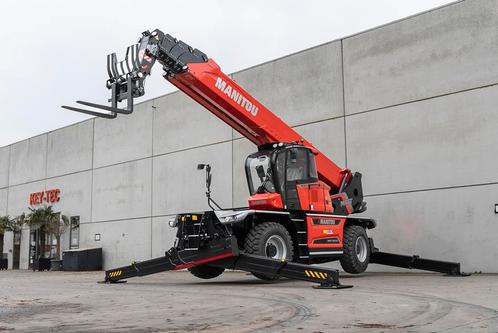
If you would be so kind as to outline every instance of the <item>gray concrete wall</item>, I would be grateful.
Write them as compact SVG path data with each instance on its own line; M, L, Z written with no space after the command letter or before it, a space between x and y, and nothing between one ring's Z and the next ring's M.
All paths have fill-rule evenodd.
M290 125L294 126L343 116L343 91L341 57L341 41L336 41L256 66L233 74L233 79L282 119Z
M8 190L9 189L5 188L4 189L0 189L0 216L2 216L6 215L7 211L7 198ZM8 233L6 234L8 235L4 236L4 241L3 246L0 250L0 256L4 253L9 253L8 249L12 247L7 240L8 236L9 238L11 237Z
M498 161L497 157L498 137L493 129L498 122L496 111L498 74L498 0L471 0L457 3L369 31L343 40L346 149L349 168L362 171L369 214L379 220L378 228L372 234L380 248L392 251L414 252L427 256L462 262L464 270L498 272L498 248L488 235L495 235L498 228L498 218L494 213L494 204L498 202L496 192Z
M48 134L47 167L47 177L49 178L92 169L93 157L94 119L87 121L78 123L52 132Z
M494 213L494 204L498 202L498 137L493 129L498 122L498 0L468 0L449 5L234 73L232 77L247 90L339 164L363 173L364 188L369 208L367 214L377 219L379 227L371 232L378 246L385 250L413 253L449 260L460 260L465 271L498 272L498 248L492 241L498 230L498 218ZM248 193L243 166L245 157L256 150L255 146L179 91L139 104L133 115L112 120L93 119L61 129L0 149L0 211L14 216L27 210L28 193L49 188L61 188L61 201L54 206L67 215L79 215L81 219L80 247L103 246L105 268L162 255L173 243L175 232L168 227L168 219L175 213L207 209L204 193L204 174L195 169L197 163L210 163L214 169L213 196L223 206L245 206ZM101 241L95 241L95 234L101 234Z
M47 155L47 135L43 134L14 144L10 146L9 167L9 186L13 186L43 179L46 177Z
M135 112L127 117L119 117L110 122L108 119L99 118L95 119L93 164L94 168L97 168L144 158L152 156L152 101L147 101L136 106Z
M149 158L131 162L119 164L94 170L93 175L92 208L92 222L115 220L150 216L151 210L151 172L152 160Z
M0 148L0 188L4 188L8 187L9 183L9 174L10 152L10 146L6 146L8 147L4 147Z
M427 98L480 87L496 83L498 72L496 62L498 30L498 8L496 0L469 0L454 4L347 38L343 40L346 114L351 114L403 103L408 103Z

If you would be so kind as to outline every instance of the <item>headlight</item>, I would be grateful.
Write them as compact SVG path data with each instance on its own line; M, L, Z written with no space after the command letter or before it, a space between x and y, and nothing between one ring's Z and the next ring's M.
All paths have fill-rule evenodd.
M247 211L214 211L217 216L220 222L224 224L229 224L241 221L243 221L251 211L249 210L245 210Z
M220 217L219 219L221 223L233 223L235 221L236 217L236 215L232 215L228 216Z
M177 215L175 216L168 221L170 227L173 228L177 227L178 223L179 216Z

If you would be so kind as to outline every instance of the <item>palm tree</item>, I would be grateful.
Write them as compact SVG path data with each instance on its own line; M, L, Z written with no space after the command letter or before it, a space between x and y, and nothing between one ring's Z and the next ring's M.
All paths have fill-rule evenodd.
M10 227L11 220L9 216L0 216L0 234L4 234L6 231L10 231Z
M49 220L55 218L53 215L54 213L51 206L44 206L40 208L35 208L29 207L30 212L26 217L27 223L32 231L37 231L38 237L37 243L39 244L40 254L42 257L46 250L46 235L48 235L47 228L47 224Z
M26 220L25 214L24 213L19 216L15 218L11 218L11 217L7 215L5 216L0 216L0 234L4 234L7 231L16 232L20 232L22 228L23 225L25 224Z
M56 250L56 259L60 261L61 247L60 239L69 225L69 221L67 217L59 213L61 212L54 212L52 206L44 206L39 208L34 208L30 207L30 212L26 218L31 229L33 230L37 230L40 236L40 247L44 252L45 246L45 235L54 235L57 241Z
M6 231L12 231L15 229L14 222L15 224L15 219L11 219L8 215L4 216L0 216L0 254L2 254L3 240L3 233L4 235ZM3 256L4 255L0 256L0 269L7 269L7 262L8 261L4 260Z
M56 259L61 261L61 237L67 229L70 223L68 217L59 213L55 213L56 218L50 219L47 225L47 232L55 236L57 242L56 249Z
M25 216L26 215L22 214L16 218L12 218L7 215L5 216L0 216L0 237L3 237L3 234L7 231L14 232L14 240L20 238L20 234L23 226L25 222ZM4 269L7 269L7 263L4 261L2 265ZM3 238L0 243L0 255L2 250ZM0 260L4 260L1 256Z

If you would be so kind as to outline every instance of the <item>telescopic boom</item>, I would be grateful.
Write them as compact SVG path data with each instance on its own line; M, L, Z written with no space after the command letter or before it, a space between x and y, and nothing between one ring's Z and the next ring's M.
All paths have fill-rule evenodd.
M196 101L256 145L260 145L278 142L299 143L313 150L316 154L317 171L321 180L331 187L331 192L336 193L347 184L351 176L350 170L341 168L246 91L220 69L214 60L208 58L206 54L157 29L151 32L143 32L139 44L128 47L125 60L118 62L114 53L107 57L109 79L106 86L112 91L110 107L93 103L77 101L81 104L109 111L111 113L103 113L65 106L64 108L92 115L108 118L115 118L118 113L127 114L133 112L133 98L142 96L144 92L144 79L148 75L156 60L163 66L164 78ZM127 107L123 109L117 108L117 103L127 99Z

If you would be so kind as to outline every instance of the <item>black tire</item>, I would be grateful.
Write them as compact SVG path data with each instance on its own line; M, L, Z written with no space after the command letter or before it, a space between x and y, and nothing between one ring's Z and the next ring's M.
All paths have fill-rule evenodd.
M345 227L344 232L343 241L344 245L343 250L344 252L340 260L341 265L345 272L353 274L359 274L364 272L368 266L370 258L370 246L366 231L362 226L352 225ZM358 251L357 242L364 242L364 248L366 252L362 256L362 250Z
M211 279L217 277L223 273L225 269L226 268L222 268L208 265L197 265L199 266L195 266L188 269L191 274L199 278L204 279Z
M269 257L271 253L267 253L268 249L267 244L268 239L273 236L279 236L284 241L283 245L285 245L286 251L285 259L289 260L293 260L293 243L290 234L284 226L275 222L265 222L256 225L250 230L245 239L244 244L244 249L245 253ZM268 281L278 280L278 277L277 277L256 273L252 274L260 279Z

